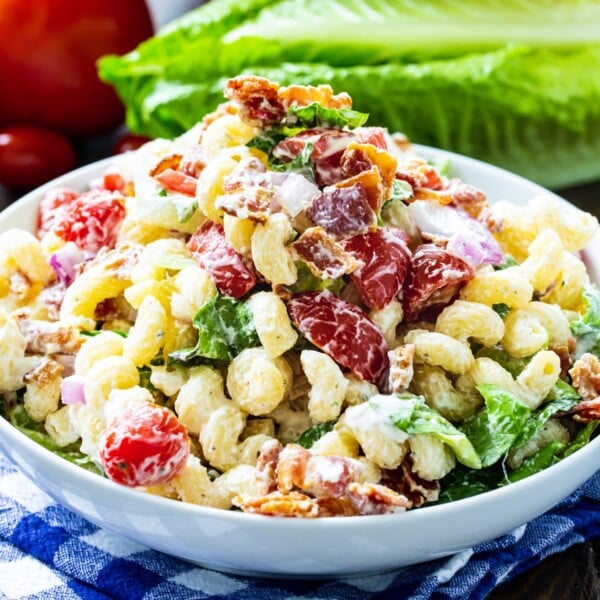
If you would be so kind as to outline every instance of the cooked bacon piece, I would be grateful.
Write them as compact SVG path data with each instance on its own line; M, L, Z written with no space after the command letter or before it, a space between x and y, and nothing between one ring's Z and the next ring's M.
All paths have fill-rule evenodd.
M238 218L245 218L262 223L266 222L271 211L271 201L274 191L270 176L262 162L255 158L251 158L241 162L230 174L225 177L223 185L224 194L218 197L215 203L216 207Z
M285 87L279 89L278 94L279 99L286 110L293 104L300 106L306 106L314 102L316 102L327 108L336 108L349 109L352 105L352 100L350 96L344 92L334 95L331 86L327 84L322 84L316 87L312 86L292 85Z
M474 186L466 183L457 178L452 178L444 188L444 191L448 193L452 196L452 203L469 214L473 218L477 219L484 209L489 207L485 193Z
M27 346L27 351L31 353L47 354L54 354L58 353L67 354L75 354L81 346L82 340L78 328L61 324L60 322L52 322L35 319L31 319L25 311L20 311L16 315L19 328L25 339Z
M336 497L324 496L314 499L314 501L318 508L318 517L356 516L361 514L358 508L348 496Z
M574 364L569 373L572 378L573 386L581 397L586 401L595 400L600 396L600 362L596 356L590 353L584 353Z
M387 487L377 484L370 483L362 484L354 482L348 486L347 492L348 496L360 515L372 515L402 512L413 506L409 499Z
M380 309L387 305L400 291L407 275L411 261L411 254L403 238L403 232L392 228L378 228L378 229L346 239L341 242L344 249L348 252L359 262L360 266L352 272L351 276L360 293L362 302L372 309Z
M9 277L9 288L10 294L19 299L23 300L26 298L33 286L32 282L29 278L26 273L19 269L16 269Z
M411 507L419 507L428 502L436 501L439 497L440 487L439 481L429 481L420 477L414 472L413 467L412 459L409 454L404 459L401 465L396 470L382 470L381 484L397 492L408 499Z
M341 188L350 188L356 185L361 185L365 192L367 200L374 213L377 214L386 196L381 175L377 167L373 166L367 170L361 172L353 176L336 183L335 186Z
M411 383L414 374L413 361L416 347L412 344L405 344L399 346L388 353L390 363L389 376L389 389L391 393L396 393L406 391Z
M245 495L243 496L237 496L232 499L232 503L240 508L245 512L259 514L268 516L287 517L315 518L319 516L319 508L314 499L304 494L298 492L284 493L276 491L263 496L254 497Z
M449 304L458 293L463 285L475 276L475 270L471 265L457 256L449 253L443 248L434 244L423 244L417 248L411 258L411 267L403 291L403 305L406 321L416 321L425 310L441 308Z
M195 178L198 178L206 166L207 162L206 154L204 149L200 144L195 144L186 149L181 158L179 169L185 174Z
M349 143L356 139L355 134L351 131L317 128L304 131L281 141L274 149L273 155L284 163L292 160L297 157L308 143L314 144L311 156L311 160L314 166L316 183L321 187L334 184L344 179L340 165L342 157Z
M157 164L150 170L149 175L154 178L158 175L169 169L178 170L182 159L182 154L173 154L168 156L161 158Z
M440 204L445 205L451 204L453 199L452 195L448 192L444 191L433 190L428 188L418 188L414 190L413 196L414 200L427 200L434 201Z
M343 173L349 177L353 177L376 168L381 178L377 192L374 191L370 194L371 204L375 212L378 212L383 202L389 198L392 185L395 178L397 167L397 159L388 152L369 144L360 144L355 142L351 142L346 149L341 160L341 168Z
M429 164L423 159L416 157L410 157L407 161L399 163L396 174L396 178L406 181L416 190L420 188L426 188L430 190L442 190L443 186L443 181L437 170L434 166Z
M311 227L303 232L299 238L291 245L294 255L305 262L310 270L314 275L323 279L329 278L334 279L342 276L355 270L359 265L358 261L350 254L331 236L321 227Z
M382 150L388 150L388 147L385 130L380 127L358 127L353 130L357 138L358 143L363 144L370 144Z
M570 338L567 343L561 344L552 343L548 346L550 350L557 354L560 360L561 372L561 378L566 377L570 368L572 367L573 363L572 355L576 348L577 344L575 338Z
M309 292L295 295L287 304L288 311L295 325L306 338L330 356L338 363L350 370L358 376L377 385L389 366L387 354L388 348L380 329L356 306L327 291Z
M283 446L279 440L275 439L270 439L261 446L259 454L257 458L256 469L268 492L274 492L277 488L277 465Z
M24 383L28 384L33 383L42 388L56 381L63 373L63 365L51 358L43 356L38 365L33 369L25 374L24 379Z
M586 423L587 422L596 421L600 421L600 397L596 397L595 399L582 401L573 407L570 412L572 415L573 420Z
M49 319L54 320L58 320L60 317L60 308L67 288L63 282L56 280L43 288L40 294L39 299L43 307L45 307Z
M340 497L345 494L347 486L361 477L364 471L362 463L346 457L313 455L310 451L296 444L288 444L280 453L277 467L278 489L283 492L289 492L293 490L299 490L315 497L329 496Z
M198 180L194 177L185 174L184 172L170 168L169 168L155 176L156 180L165 190L182 194L187 196L194 197L196 193L197 184Z
M248 124L254 126L265 127L279 123L285 117L286 109L278 95L279 85L265 78L251 75L241 75L229 80L225 87L225 97L239 104L241 119Z
M231 297L240 298L256 285L256 277L253 271L245 262L242 256L230 245L225 236L223 225L206 220L191 237L187 246L196 262L210 274L220 292Z
M313 224L321 226L327 232L338 238L350 237L376 229L377 225L376 215L370 204L366 190L360 182L348 187L328 186L319 195L314 198L306 210L306 215Z

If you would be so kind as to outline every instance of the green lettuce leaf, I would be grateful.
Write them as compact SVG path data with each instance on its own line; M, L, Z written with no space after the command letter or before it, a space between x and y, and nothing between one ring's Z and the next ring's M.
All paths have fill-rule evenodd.
M56 455L85 469L100 475L104 475L102 468L91 458L80 450L78 443L74 443L64 447L58 446L46 432L42 423L35 422L28 416L23 405L17 403L10 411L10 421L18 430L38 444L49 450Z
M576 354L577 359L586 352L590 352L600 358L600 289L595 285L590 285L585 288L583 292L584 310L583 314L577 320L570 322L571 331L578 339Z
M286 118L288 125L293 126L299 126L306 129L319 127L350 128L355 128L364 125L368 119L369 114L347 109L327 108L316 102L304 106L300 106L293 104L288 110Z
M485 399L485 406L469 421L464 424L461 429L470 441L480 458L483 467L487 467L499 461L511 447L517 437L521 432L531 412L529 408L517 399L514 395L497 386L485 384L476 387Z
M402 407L391 415L391 420L395 426L411 435L426 434L432 435L452 448L459 462L473 469L481 469L481 462L473 446L465 434L455 427L435 410L425 404L423 397L408 395L397 395L404 400Z
M343 278L331 279L322 279L314 275L309 269L305 262L300 260L294 262L297 270L297 281L289 287L292 294L296 294L311 291L322 291L326 289L337 295L345 283Z
M127 107L127 123L132 130L155 136L171 137L188 129L223 100L223 83L230 77L244 72L265 76L284 85L330 83L336 92L346 91L354 98L354 110L370 114L370 123L406 133L411 140L473 156L520 173L543 184L558 187L598 177L600 169L597 159L600 145L600 29L600 5L590 0L517 0L480 4L447 0L421 4L406 0L394 0L384 3L377 0L243 0L213 0L175 22L125 57L107 56L99 62L100 77L115 87Z
M305 144L303 148L296 157L287 163L277 164L272 164L271 169L278 172L295 172L301 174L310 181L314 183L315 179L314 167L311 158L314 146L311 142Z
M571 386L562 380L558 380L549 395L550 400L546 403L538 410L531 414L529 418L524 423L523 427L512 444L512 448L516 448L524 444L534 436L544 425L549 419L558 413L567 411L580 401L581 399L576 390Z
M259 346L260 342L254 325L251 311L246 302L223 296L218 295L198 310L193 319L194 327L198 329L198 341L194 347L172 352L169 356L170 363L183 363L196 362L196 358L220 361L229 361L244 349Z
M313 446L315 442L328 432L332 431L335 425L336 421L327 421L329 422L319 423L310 428L302 433L296 441L296 443L307 449Z
M489 491L498 487L504 479L504 472L497 464L493 467L476 471L458 466L440 481L441 488L438 503L445 503L473 496Z

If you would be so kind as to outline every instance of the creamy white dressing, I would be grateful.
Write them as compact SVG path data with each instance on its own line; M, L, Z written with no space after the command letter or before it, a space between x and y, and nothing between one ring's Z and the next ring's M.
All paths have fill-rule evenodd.
M344 414L344 422L351 430L359 430L378 429L384 436L397 442L402 443L408 439L409 435L393 425L391 418L396 412L402 408L404 401L394 396L388 395L377 394L364 403L347 408Z

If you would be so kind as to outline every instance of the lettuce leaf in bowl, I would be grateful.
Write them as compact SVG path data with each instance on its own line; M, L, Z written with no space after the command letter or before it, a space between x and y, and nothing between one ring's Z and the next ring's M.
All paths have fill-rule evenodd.
M496 164L550 187L559 187L600 177L600 41L600 3L588 0L517 0L481 3L446 0L416 4L407 0L334 0L325 3L318 0L214 0L176 21L126 57L107 56L99 62L100 76L114 86L126 104L128 125L132 130L150 135L172 137L188 129L222 100L223 81L242 72L260 74L284 85L330 83L336 91L346 91L353 97L355 110L370 113L371 121L408 135L415 142L445 148Z

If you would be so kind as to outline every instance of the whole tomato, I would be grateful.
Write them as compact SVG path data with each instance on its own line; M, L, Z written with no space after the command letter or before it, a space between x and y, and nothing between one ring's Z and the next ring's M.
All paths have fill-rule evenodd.
M37 186L74 168L76 161L75 151L68 139L55 131L42 127L36 126L16 125L4 128L0 127L0 184L16 189L27 189Z
M186 428L180 423L174 413L165 407L150 403L135 405L125 409L119 416L110 423L99 442L101 463L108 477L117 483L131 487L156 485L170 481L184 468L189 455L189 441Z
M98 79L95 62L103 54L124 54L154 33L145 0L0 0L0 79L2 86L0 97L0 125L10 123L22 123L43 125L76 136L86 136L111 130L123 120L123 108L114 91Z

